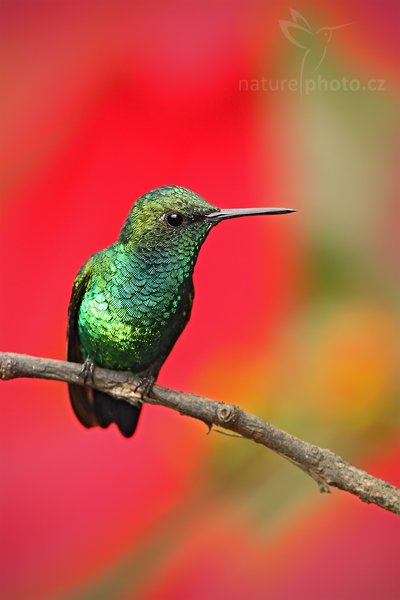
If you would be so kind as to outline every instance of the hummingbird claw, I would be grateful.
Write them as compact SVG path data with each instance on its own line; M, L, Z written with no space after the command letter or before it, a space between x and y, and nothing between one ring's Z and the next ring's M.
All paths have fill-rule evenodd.
M144 397L149 395L151 391L155 381L155 377L153 376L144 376L140 381L138 385L134 388L135 393L139 392L142 400Z
M79 378L83 379L83 381L86 385L87 382L94 383L94 374L95 364L93 360L89 358L87 358L83 364L81 370L79 374Z

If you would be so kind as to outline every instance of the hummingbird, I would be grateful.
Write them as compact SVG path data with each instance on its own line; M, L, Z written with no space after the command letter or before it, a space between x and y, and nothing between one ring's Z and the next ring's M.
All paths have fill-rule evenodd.
M213 227L228 219L247 216L290 213L296 211L285 208L264 208L222 209L210 204L197 194L183 187L168 185L151 190L136 200L129 213L116 242L92 255L82 266L75 279L68 311L67 344L67 361L83 363L82 374L85 384L96 366L117 370L128 370L139 377L138 389L142 397L150 392L163 364L189 320L194 296L193 272L200 248ZM115 422L122 435L129 438L135 431L143 404L132 405L89 387L69 384L69 394L72 407L79 421L87 428L98 426L104 429Z
M285 36L291 43L304 50L300 70L300 81L303 83L305 69L312 74L315 74L321 66L327 53L328 47L333 38L334 31L347 27L353 23L346 23L341 25L331 26L324 26L317 29L313 28L303 15L294 9L290 9L290 14L293 21L285 20L280 20L279 23L282 31Z

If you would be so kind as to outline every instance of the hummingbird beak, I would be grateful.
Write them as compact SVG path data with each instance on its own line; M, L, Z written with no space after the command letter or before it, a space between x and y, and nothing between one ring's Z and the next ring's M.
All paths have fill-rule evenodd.
M333 31L334 30L340 29L351 25L354 23L350 22L345 24L332 27L328 28Z
M316 31L319 33L323 31L333 32L333 31L347 27L354 24L351 21L350 23L346 23L341 25L333 26L328 26L322 27Z
M247 208L245 209L222 209L219 211L212 212L205 216L205 221L213 223L218 223L223 220L239 217L247 216L266 215L284 214L288 213L297 212L293 209L285 208Z

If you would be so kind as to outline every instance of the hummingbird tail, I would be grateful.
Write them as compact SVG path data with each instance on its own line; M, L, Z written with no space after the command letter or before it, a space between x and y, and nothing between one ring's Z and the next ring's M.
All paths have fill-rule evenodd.
M93 405L94 411L98 425L103 428L107 428L111 423L115 422L120 430L121 434L128 438L134 434L137 426L142 406L136 406L115 398L103 392L97 390L93 390Z

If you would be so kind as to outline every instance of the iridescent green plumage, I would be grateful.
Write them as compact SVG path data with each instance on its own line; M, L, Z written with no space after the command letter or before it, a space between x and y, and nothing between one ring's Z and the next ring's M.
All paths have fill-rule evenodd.
M129 369L136 373L143 372L169 352L190 314L193 290L191 277L199 249L212 225L201 221L192 223L182 230L171 227L160 219L166 212L176 211L188 218L196 214L206 214L215 209L195 194L181 188L168 187L150 192L138 200L132 209L116 243L92 256L83 268L83 274L90 270L90 284L87 288L80 307L78 323L79 333L85 356L90 356L97 365L115 369Z
M119 370L129 370L150 382L155 380L162 365L189 319L193 298L192 274L199 250L211 228L221 220L246 214L284 212L290 209L222 210L209 204L199 196L187 189L175 186L167 186L150 191L138 199L132 208L117 240L114 244L90 257L80 270L74 283L68 318L68 360L78 362L88 360L99 366ZM69 385L72 406L79 419L86 427L98 426L105 427L115 421L121 432L128 437L133 435L141 409L89 388Z
M97 365L107 368L129 370L143 377L156 378L163 363L189 319L193 298L192 274L199 250L213 224L204 221L204 216L217 209L189 190L173 186L169 186L151 191L137 200L128 216L117 242L92 256L83 266L75 280L69 320L69 360L91 359ZM98 425L94 401L91 390L82 390L77 386L70 386L71 398L76 414L86 426ZM178 213L183 216L186 222L182 227L171 227L166 220L168 213ZM79 296L79 304L73 300Z

